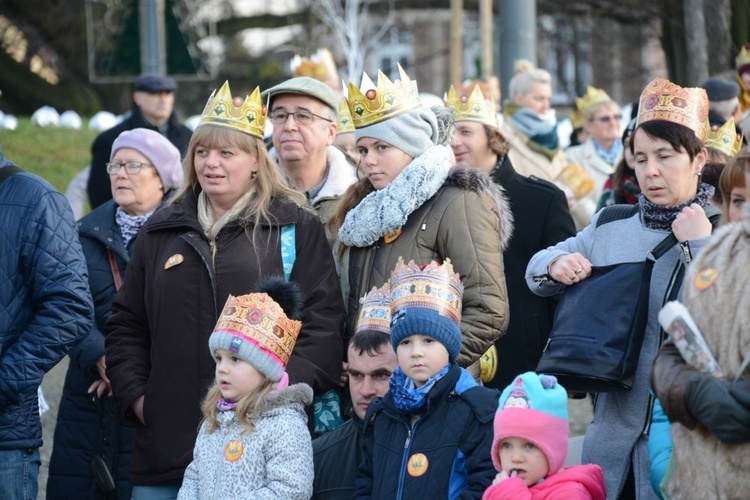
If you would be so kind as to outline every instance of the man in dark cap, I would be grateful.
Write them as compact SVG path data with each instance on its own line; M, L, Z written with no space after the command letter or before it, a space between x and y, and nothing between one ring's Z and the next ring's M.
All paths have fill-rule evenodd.
M734 118L736 124L740 122L742 113L738 97L740 93L739 85L733 81L720 78L709 78L700 86L706 90L709 101L709 122L712 127L716 126L719 127L723 126L730 118Z
M192 133L190 129L180 123L173 112L174 100L174 92L177 86L174 79L161 75L149 74L141 76L136 80L131 108L129 116L118 125L99 134L92 144L92 159L87 189L89 199L92 209L112 199L110 183L105 164L109 161L113 141L123 132L137 128L145 128L159 132L180 150L181 156L185 155Z

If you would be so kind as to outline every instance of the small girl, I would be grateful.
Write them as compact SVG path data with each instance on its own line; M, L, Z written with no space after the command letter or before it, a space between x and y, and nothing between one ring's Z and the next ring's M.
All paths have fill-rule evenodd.
M492 485L484 492L483 500L520 499L606 499L605 485L601 468L597 465L581 465L561 469L568 452L568 418L566 390L558 384L555 377L528 372L517 377L514 383L507 387L502 393L494 422L495 435L491 450L492 459L498 472Z
M229 297L209 341L209 347L216 361L215 383L209 390L202 407L204 417L194 450L193 460L187 468L178 499L309 499L312 494L313 471L312 448L305 409L312 401L312 389L306 384L289 385L285 368L295 344L301 325L297 319L302 309L301 293L296 285L281 278L271 278L259 286L260 292L237 297Z

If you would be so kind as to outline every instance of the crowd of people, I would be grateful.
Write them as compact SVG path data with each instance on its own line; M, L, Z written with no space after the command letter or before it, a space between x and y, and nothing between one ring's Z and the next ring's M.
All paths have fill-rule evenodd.
M0 498L36 498L41 436L36 393L44 374L66 355L70 356L50 460L47 498L103 499L586 498L738 498L750 489L750 380L745 374L750 357L745 309L750 237L745 201L750 194L750 155L736 126L750 109L750 56L744 48L738 60L737 82L712 78L696 89L658 78L647 84L629 117L605 90L591 87L577 100L578 144L563 150L557 132L550 74L521 60L500 114L496 95L482 81L448 88L443 106L426 107L407 71L340 88L328 62L322 74L308 60L291 79L243 98L233 95L228 81L210 95L194 131L178 123L173 111L175 81L165 76L143 75L136 83L130 118L94 140L88 185L92 211L76 223L69 204L45 181L20 169L0 153L1 272L0 357ZM606 267L639 261L662 246L648 281L647 319L630 389L593 394L594 418L588 427L579 464L568 461L568 400L576 394L552 374L535 370L551 339L558 304ZM677 298L685 303L722 372L719 377L690 364L658 321L662 305ZM629 302L637 292L612 285L613 301Z

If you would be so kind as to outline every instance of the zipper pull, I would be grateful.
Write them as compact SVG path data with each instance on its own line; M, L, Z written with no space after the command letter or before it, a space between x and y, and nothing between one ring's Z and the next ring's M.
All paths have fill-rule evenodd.
M686 242L680 243L680 245L683 251L685 257L686 263L690 263L692 259L691 254L687 240Z
M546 342L545 346L542 352L545 353L551 341L551 338L548 338Z
M408 432L407 438L405 442L404 449L407 449L410 443L410 439L412 434L411 428Z

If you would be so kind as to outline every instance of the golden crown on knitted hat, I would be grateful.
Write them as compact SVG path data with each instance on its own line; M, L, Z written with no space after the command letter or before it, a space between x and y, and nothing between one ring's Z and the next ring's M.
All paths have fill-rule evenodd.
M609 95L604 90L590 86L588 86L586 95L576 98L577 109L583 119L586 119L590 109L597 104L607 102L613 102Z
M734 120L731 116L722 126L715 129L707 122L706 125L706 135L705 146L716 149L730 157L734 157L742 147L742 139L736 130Z
M743 45L740 51L736 57L736 66L738 69L746 65L750 64L750 53L747 45Z
M375 287L363 298L355 333L363 331L378 331L386 334L390 334L391 309L390 284L387 282L380 288Z
M463 121L467 121L478 122L496 128L498 127L495 102L493 99L486 99L480 87L476 84L469 95L457 91L454 86L450 86L445 102L446 107L453 109L456 122Z
M354 125L346 100L342 100L342 101L339 107L336 134L351 133L355 131Z
M267 110L261 100L260 90L257 86L250 96L245 98L241 105L235 105L227 80L218 91L214 90L209 98L197 125L214 125L232 129L263 139L264 135Z
M463 287L458 274L454 272L450 259L446 258L442 266L435 261L423 266L419 266L412 260L406 265L400 256L397 264L391 275L391 313L394 318L398 311L409 308L419 308L435 310L441 315L460 325L462 305Z
M216 325L214 331L228 331L246 340L279 359L285 367L289 360L298 336L302 323L288 318L281 307L268 295L264 293L253 293L248 295L238 296L229 296Z
M399 63L398 70L401 78L394 83L379 69L378 74L378 83L376 87L366 73L363 74L362 91L351 80L348 85L348 93L347 104L352 117L355 128L361 128L369 126L417 108L420 104L416 82L410 79Z
M338 79L338 73L336 64L331 53L328 49L323 48L319 50L309 58L305 58L298 55L294 56L291 62L291 69L294 77L308 77L325 82L332 79Z
M640 98L637 125L653 120L662 120L682 125L694 131L696 135L701 141L705 141L707 115L708 117L708 98L704 88L693 88L681 87L665 79L657 78L648 84L642 93Z

